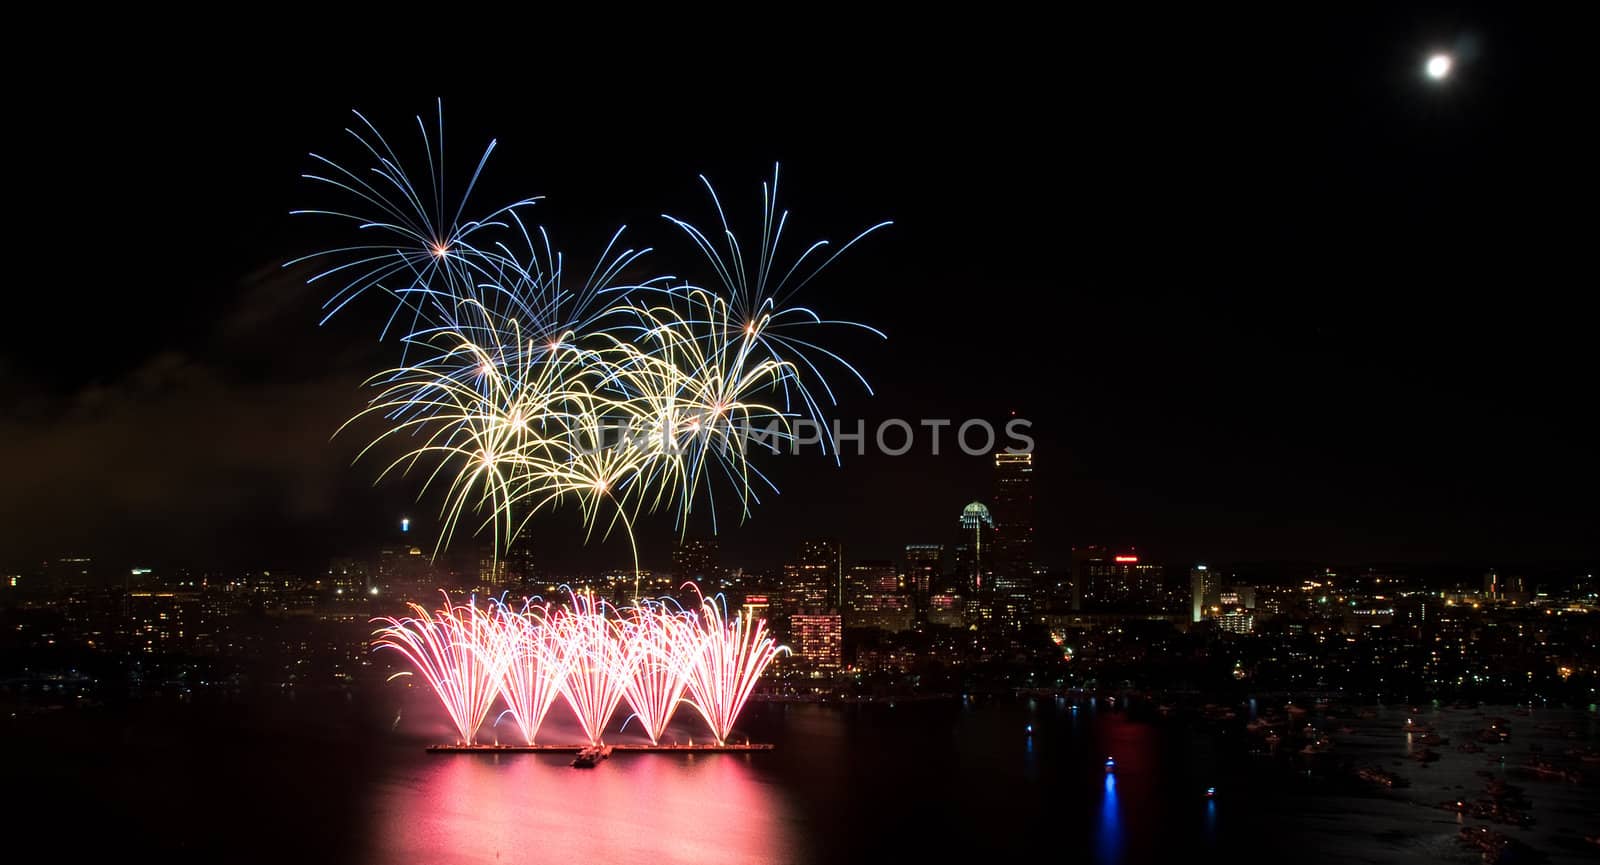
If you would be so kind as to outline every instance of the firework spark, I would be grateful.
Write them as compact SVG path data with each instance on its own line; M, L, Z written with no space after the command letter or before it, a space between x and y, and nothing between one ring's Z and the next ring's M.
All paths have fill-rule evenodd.
M576 592L563 607L529 601L519 610L492 600L484 610L474 602L445 605L433 613L413 604L414 617L377 619L376 647L398 650L434 691L455 725L461 741L471 745L497 697L530 745L558 699L572 711L589 743L598 744L621 703L626 702L630 711L622 726L636 719L651 742L658 744L681 703L693 705L719 744L724 743L767 666L787 648L776 645L762 621L747 615L728 615L723 597L703 598L698 609L684 610L667 601L652 600L620 610L586 592Z
M420 605L410 604L416 616L398 618L388 617L376 620L385 623L376 633L375 647L399 651L431 687L448 713L462 741L471 745L499 690L504 667L504 654L498 650L498 630L494 616L480 609L474 601L464 605L452 605L447 598L445 606L432 615Z
M317 169L305 176L340 196L344 205L300 212L355 223L364 240L295 260L324 263L309 281L336 285L325 306L330 317L366 293L386 294L395 302L383 331L400 330L401 365L369 380L377 394L355 418L383 425L361 454L390 442L404 442L405 452L378 472L421 475L420 497L435 491L441 499L436 554L461 530L489 536L495 558L520 536L533 516L571 501L578 506L588 533L606 537L620 527L632 547L633 527L641 512L671 511L677 529L687 532L690 515L704 510L716 532L718 500L736 502L739 521L748 517L762 487L774 489L750 455L794 441L792 423L803 418L822 426L835 394L822 369L840 365L865 386L866 378L812 332L835 324L883 335L864 325L832 320L793 302L798 292L857 241L890 223L875 224L836 249L818 240L787 261L783 243L790 215L778 207L778 172L763 187L759 241L742 245L709 181L719 229L707 232L678 217L665 217L689 238L714 277L702 285L662 274L637 277L650 250L627 247L619 228L584 278L568 280L566 260L543 227L531 227L526 215L538 197L522 198L473 218L468 206L497 143L489 141L465 184L448 182L442 105L435 120L416 119L427 166L425 180L413 179L392 144L361 114L347 131L370 166L360 171L314 153Z

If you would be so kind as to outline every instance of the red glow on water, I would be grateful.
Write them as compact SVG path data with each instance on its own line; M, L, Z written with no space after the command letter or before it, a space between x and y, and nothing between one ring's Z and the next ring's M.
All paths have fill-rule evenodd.
M470 757L421 760L385 787L373 811L380 830L376 860L441 863L546 862L598 863L647 861L656 865L743 865L747 863L791 861L802 842L792 834L792 816L779 788L762 781L749 758L729 754L673 758L658 754L615 756L596 772L574 771L562 756L524 754L500 761Z

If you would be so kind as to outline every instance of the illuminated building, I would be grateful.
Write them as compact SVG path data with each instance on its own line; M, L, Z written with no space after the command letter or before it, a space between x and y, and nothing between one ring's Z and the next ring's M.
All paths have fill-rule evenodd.
M136 591L128 593L125 627L130 646L136 651L145 654L190 653L210 649L211 636L203 624L203 610L200 592Z
M939 544L908 544L905 548L905 560L906 588L919 598L925 598L934 591L943 575L943 566L944 546Z
M813 612L841 609L843 600L843 571L840 545L836 541L815 539L803 542L799 563L785 566L785 589L793 608Z
M1008 630L1018 630L1031 620L1033 609L1033 541L1034 525L1032 453L995 453L995 486L991 512L994 523L992 567L993 595L989 603L995 623Z
M771 618L772 604L771 595L764 594L746 594L740 613L757 620Z
M1190 597L1193 622L1203 621L1205 608L1216 604L1219 593L1218 588L1217 574L1204 564L1198 564L1191 568L1190 577Z
M89 584L93 565L92 557L75 555L61 557L48 563L46 567L47 578L46 583L47 587L54 590L61 590Z
M672 554L672 562L674 575L679 581L692 580L699 582L707 582L713 579L717 570L718 542L713 538L687 538L679 540L675 545Z
M995 453L995 488L990 512L994 532L991 570L995 575L1023 579L1031 577L1033 561L1033 526L1032 453Z
M1253 631L1255 617L1253 612L1242 610L1231 610L1220 615L1217 619L1218 625L1222 630L1234 633L1247 634Z
M981 625L992 620L994 613L994 591L991 562L994 533L994 524L990 511L983 503L975 501L965 506L960 516L960 541L955 548L956 572L967 601L968 622Z
M477 574L479 585L486 588L497 588L505 585L507 581L507 563L505 559L499 552L488 545L484 545L479 549L478 570Z
M1132 550L1111 554L1103 547L1074 548L1075 587L1081 587L1081 606L1105 609L1155 609L1167 605L1163 584L1164 569L1160 565L1144 561Z
M790 617L791 647L799 658L817 670L836 670L842 667L842 619L838 613L801 613Z
M851 627L878 628L893 632L909 630L913 623L913 608L910 596L901 590L899 576L892 562L862 562L852 566L847 577L847 624Z
M1484 595L1488 600L1497 601L1526 602L1529 596L1525 579L1520 576L1504 576L1494 569L1484 575Z
M328 567L326 588L331 589L337 595L354 598L361 595L366 589L369 579L368 569L365 563L353 557L338 557L331 560Z
M959 593L945 591L935 593L929 596L926 617L929 624L948 627L964 627L966 614L964 600Z

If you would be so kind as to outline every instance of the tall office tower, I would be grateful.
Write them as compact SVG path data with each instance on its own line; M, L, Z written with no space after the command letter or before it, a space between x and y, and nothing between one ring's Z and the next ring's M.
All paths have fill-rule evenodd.
M1105 547L1097 545L1080 546L1071 548L1071 609L1075 611L1082 610L1089 594L1088 571L1090 564L1101 561L1109 555Z
M988 508L980 502L974 501L964 507L960 517L960 541L956 548L957 574L965 591L987 589L992 568L991 562L994 533L994 522Z
M943 576L943 564L944 546L939 544L908 544L905 548L905 586L915 597L926 598L939 586Z
M993 621L995 610L995 587L993 577L993 549L995 525L989 510L983 503L975 501L965 506L960 517L960 540L955 548L958 582L966 601L967 618L971 624L985 625Z
M524 529L520 535L512 540L507 549L503 554L505 562L505 579L508 585L516 586L529 593L537 580L538 574L531 531Z
M996 575L1022 578L1031 576L1033 563L1034 506L1032 453L1000 453L995 454L995 489L990 511L994 527L994 546L991 569Z
M1081 573L1082 601L1084 605L1102 609L1157 610L1168 606L1164 584L1164 568L1158 564L1143 562L1133 550L1108 556L1103 548L1093 547L1074 551L1074 565Z
M843 571L840 545L836 541L821 539L803 541L799 563L785 565L785 595L792 600L794 609L816 612L841 609L843 600Z
M704 583L715 579L718 559L718 541L713 538L683 538L675 544L672 554L674 578L680 582L688 580Z
M1204 564L1196 564L1190 570L1190 594L1192 621L1198 622L1205 618L1205 608L1216 603L1220 587L1218 583L1217 574Z
M480 544L478 552L477 574L479 587L493 592L506 587L508 569L504 551L497 550L493 544Z
M842 665L842 621L839 613L806 613L793 615L790 620L790 628L793 650L802 660L817 670L838 670Z
M999 625L1010 630L1020 629L1031 618L1033 602L1033 537L1034 533L1033 472L1032 453L995 453L995 486L991 512L994 523L994 538L991 570L994 584L994 618Z
M847 574L846 613L845 623L850 627L875 628L893 632L908 630L913 626L913 608L910 596L901 589L899 576L893 563L888 561L868 561L852 565Z

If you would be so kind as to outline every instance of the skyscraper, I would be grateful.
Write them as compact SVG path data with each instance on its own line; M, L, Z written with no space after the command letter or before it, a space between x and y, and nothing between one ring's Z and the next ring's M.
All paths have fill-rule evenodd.
M1190 586L1192 622L1203 621L1206 606L1216 603L1220 587L1217 580L1217 574L1204 564L1196 564L1191 568L1190 579Z
M991 512L995 528L992 561L994 618L999 625L1010 630L1019 629L1031 619L1033 603L1033 526L1032 453L995 453L995 486Z
M841 550L839 542L823 539L814 539L803 542L799 562L784 566L785 583L784 593L791 608L808 612L821 612L841 609L843 601L843 574Z
M988 509L983 503L975 501L965 506L960 517L960 541L955 548L957 575L962 592L966 599L967 617L972 624L985 624L993 620L995 591L992 564L992 554L994 534L994 522Z
M1025 578L1032 575L1034 518L1032 453L1001 453L995 454L995 489L990 511L994 527L994 544L992 570L998 576Z
M905 548L905 562L906 588L916 597L925 598L936 589L943 575L943 566L944 546L939 544L908 544Z
M960 540L956 547L957 575L962 582L963 590L971 591L981 587L987 587L994 533L994 523L990 511L983 503L975 501L965 506L960 516Z
M888 561L868 561L854 564L847 573L847 595L846 624L853 628L875 628L895 632L911 629L913 622L913 609L910 596L901 589L899 576L893 563Z

